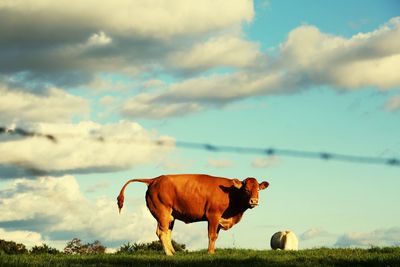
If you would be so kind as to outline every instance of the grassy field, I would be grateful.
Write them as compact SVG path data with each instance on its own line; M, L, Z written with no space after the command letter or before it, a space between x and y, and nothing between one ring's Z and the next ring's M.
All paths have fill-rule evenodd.
M316 249L302 250L297 252L281 251L264 251L233 249L225 249L217 250L216 255L209 255L204 251L196 252L180 253L172 257L168 257L160 253L141 253L132 255L105 254L103 255L62 255L0 255L0 266L112 266L202 266L244 266L248 267L255 266L343 266L400 266L400 247L395 248L348 249Z

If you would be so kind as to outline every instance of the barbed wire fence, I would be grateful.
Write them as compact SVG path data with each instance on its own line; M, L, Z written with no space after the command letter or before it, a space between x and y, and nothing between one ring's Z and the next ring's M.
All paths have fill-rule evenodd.
M98 142L111 142L115 141L128 143L135 142L141 145L145 144L159 146L168 146L185 149L202 150L210 152L221 152L241 154L254 154L270 156L274 156L291 157L309 159L317 159L327 161L337 161L364 164L378 164L390 166L400 167L400 159L395 157L391 158L384 157L352 155L336 153L308 151L291 149L286 149L270 147L264 148L221 145L216 145L208 143L203 143L174 140L154 140L144 143L139 140L131 139L127 138L114 140L100 135L90 137L86 137ZM77 135L66 134L57 136L58 135L37 132L20 128L9 128L0 126L0 135L20 136L28 138L31 137L37 137L44 138L53 143L56 144L60 138L66 138L77 137Z

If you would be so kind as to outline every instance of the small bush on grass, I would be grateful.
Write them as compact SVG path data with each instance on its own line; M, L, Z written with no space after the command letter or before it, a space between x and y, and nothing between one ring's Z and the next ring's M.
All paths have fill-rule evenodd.
M40 246L35 245L29 252L32 254L51 254L53 255L61 253L60 251L55 248L53 248L47 245L47 244L43 244Z
M69 254L101 254L105 253L106 247L102 245L100 241L97 240L92 243L82 244L82 242L79 238L75 238L70 241L69 241L64 249L64 253Z
M123 245L118 249L117 253L120 254L129 254L139 252L155 252L153 251L160 252L164 252L163 247L160 241L151 241L153 242L145 243L134 243L132 244L128 242L128 243ZM181 244L173 240L172 239L172 244L176 252L186 252L186 246L185 244Z
M24 254L28 252L28 251L25 246L25 245L12 241L0 240L0 254L4 254L2 253L9 254Z

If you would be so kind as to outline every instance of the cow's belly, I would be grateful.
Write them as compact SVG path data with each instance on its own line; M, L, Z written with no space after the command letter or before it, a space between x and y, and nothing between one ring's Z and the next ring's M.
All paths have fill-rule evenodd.
M182 212L177 210L173 210L172 214L173 218L184 222L186 223L190 223L202 221L206 221L207 220L204 214L197 213L188 211Z
M206 210L208 209L207 204L207 198L194 197L197 195L189 196L185 194L181 194L176 197L173 203L172 208L172 216L177 219L186 223L189 223L201 221L206 221Z

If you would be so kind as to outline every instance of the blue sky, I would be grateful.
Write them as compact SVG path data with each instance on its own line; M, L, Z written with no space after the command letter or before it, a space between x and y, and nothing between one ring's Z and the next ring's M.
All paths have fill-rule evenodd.
M298 235L300 248L355 246L363 247L400 245L400 216L394 210L399 200L399 168L395 166L359 164L285 157L215 152L168 147L161 148L140 144L155 139L163 139L262 148L270 147L400 159L400 75L400 22L398 1L333 1L206 1L194 4L179 1L161 2L151 7L144 1L116 4L110 0L98 5L96 1L55 3L44 1L6 1L0 4L0 36L0 120L9 128L21 127L55 135L60 141L53 144L42 138L20 138L1 136L0 152L0 237L32 245L44 242L60 248L69 240L77 236L88 242L98 239L111 248L118 248L122 243L154 240L156 223L146 209L144 199L145 185L131 184L126 193L127 201L122 214L118 216L115 200L124 181L136 177L152 177L169 173L203 173L232 178L256 177L259 181L268 180L271 186L260 194L260 206L247 212L241 222L229 231L221 232L216 246L268 249L270 236L277 231L291 229ZM177 223L173 238L194 250L207 247L206 223L189 224ZM102 144L94 139L100 135L106 139Z

